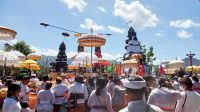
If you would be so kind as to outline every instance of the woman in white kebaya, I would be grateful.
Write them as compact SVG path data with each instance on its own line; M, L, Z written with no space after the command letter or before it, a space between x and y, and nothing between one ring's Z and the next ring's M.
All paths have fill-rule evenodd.
M55 101L55 96L51 90L50 90L52 86L52 83L48 82L46 82L45 88L44 90L40 90L38 93L37 97L36 108L37 112L53 112L53 105Z
M101 77L97 79L96 86L96 90L93 90L88 100L88 105L91 109L91 111L89 112L113 112L112 105L112 101L110 93L107 92L105 88L106 86L106 80L102 77Z
M20 91L20 85L13 83L11 83L8 87L7 96L4 101L3 106L3 112L21 112L22 109L20 104L18 100L19 95Z

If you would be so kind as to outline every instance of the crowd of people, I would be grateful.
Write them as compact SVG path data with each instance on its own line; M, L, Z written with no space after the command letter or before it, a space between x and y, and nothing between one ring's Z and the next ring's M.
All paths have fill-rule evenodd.
M53 80L46 75L38 78L36 74L32 74L31 77L27 76L24 76L21 81L17 81L10 77L2 78L0 85L0 89L7 88L7 94L6 98L2 100L2 108L3 112L31 112L31 109L29 107L29 94L33 92L36 93L36 102L34 110L37 112L61 112L59 111L68 112L200 112L200 94L200 85L199 78L195 75L189 75L183 74L179 77L175 77L169 78L166 76L153 77L150 75L142 77L135 75L120 76L104 74L101 76L83 77L83 75L79 75L75 76L73 81L69 80L64 74L54 80ZM34 89L29 87L28 85L31 81L39 85Z

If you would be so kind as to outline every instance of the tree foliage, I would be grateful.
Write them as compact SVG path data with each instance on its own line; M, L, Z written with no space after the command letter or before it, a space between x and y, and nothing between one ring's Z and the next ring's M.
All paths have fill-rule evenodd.
M12 45L12 49L15 50L19 51L25 55L26 56L32 52L32 51L29 45L27 45L24 41L20 41L16 43L17 44Z

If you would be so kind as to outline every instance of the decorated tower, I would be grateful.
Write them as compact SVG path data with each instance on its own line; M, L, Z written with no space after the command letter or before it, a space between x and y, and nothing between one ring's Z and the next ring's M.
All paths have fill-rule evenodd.
M59 51L55 62L53 65L54 70L57 72L66 72L67 70L67 65L68 67L67 62L67 56L65 52L66 48L66 46L64 42L62 42L59 47Z
M136 34L135 30L131 27L130 28L128 32L128 37L127 35L128 39L125 41L127 45L125 47L126 51L127 51L124 55L124 60L126 60L130 59L131 55L133 54L137 54L137 53L141 54L141 47L140 42L139 42L137 37Z

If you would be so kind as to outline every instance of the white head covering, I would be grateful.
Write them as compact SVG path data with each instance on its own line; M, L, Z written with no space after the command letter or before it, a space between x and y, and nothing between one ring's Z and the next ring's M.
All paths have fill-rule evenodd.
M35 76L36 78L36 74L32 73L34 74L31 74L31 76Z
M125 79L121 82L123 82L125 87L132 89L140 89L144 87L146 87L146 83L145 80L141 81L130 81L127 79Z
M67 76L67 74L63 73L61 73L61 76Z

